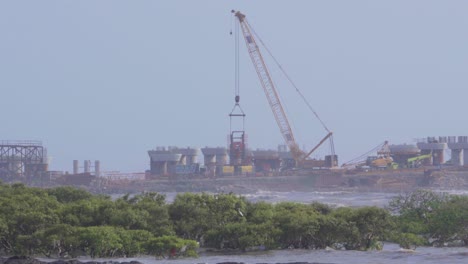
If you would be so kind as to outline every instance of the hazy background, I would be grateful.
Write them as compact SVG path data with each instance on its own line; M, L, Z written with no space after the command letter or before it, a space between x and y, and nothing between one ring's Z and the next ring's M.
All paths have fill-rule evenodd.
M331 130L335 131L335 145L341 163L362 154L385 140L395 144L414 143L414 139L429 136L468 135L467 109L468 59L468 1L456 1L173 1L12 1L0 1L0 140L42 140L52 158L51 170L71 170L73 159L101 160L103 170L142 171L150 168L147 150L160 146L172 145L182 147L226 146L229 129L228 114L234 105L234 38L229 33L235 23L230 9L241 10ZM251 148L275 148L283 141L243 42L241 42L241 104L247 116L246 127ZM285 80L274 65L268 61L301 147L312 148L326 133ZM326 154L326 148L316 154Z

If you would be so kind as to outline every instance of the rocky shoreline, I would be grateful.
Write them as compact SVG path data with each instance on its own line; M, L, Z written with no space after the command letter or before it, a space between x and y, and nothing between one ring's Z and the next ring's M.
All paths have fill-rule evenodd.
M214 178L210 179L206 178L176 177L145 181L126 182L125 184L111 184L104 190L89 190L91 191L111 194L120 193L139 193L147 191L164 192L204 192L248 194L259 190L272 191L293 191L330 190L334 191L341 190L347 191L408 192L421 188L454 189L468 189L468 171L451 171L437 170L433 171L415 170L399 170L397 171L382 171L352 174L340 173L316 173L308 175L292 176L232 177Z
M47 261L43 261L38 259L25 256L14 256L10 257L0 257L0 264L143 264L142 262L136 261L121 262L117 261L82 261L75 259L64 260L62 259Z
M34 258L22 256L14 256L10 257L0 257L0 264L143 264L142 262L136 261L130 261L126 262L126 261L122 262L109 260L107 261L85 261L83 262L75 259L65 260L60 259L56 260L46 261L42 261ZM277 264L312 264L314 263L302 262L290 262L286 263L274 263ZM218 264L244 264L244 262L219 262ZM261 263L264 264L269 264L267 263Z

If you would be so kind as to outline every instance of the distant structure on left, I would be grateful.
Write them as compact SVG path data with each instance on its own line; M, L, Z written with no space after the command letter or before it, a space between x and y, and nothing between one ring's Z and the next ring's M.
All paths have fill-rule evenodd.
M45 174L48 170L48 166L47 149L43 146L41 141L0 141L0 178L27 178Z
M100 169L101 165L99 160L94 161L94 165L90 160L84 160L82 168L79 165L79 160L73 160L73 173L58 171L53 171L49 170L49 158L47 154L47 150L41 141L23 140L0 140L0 180L7 182L21 182L36 186L40 186L45 187L49 186L62 185L89 186L93 183L109 179L121 178L125 176L118 172L108 172L103 176ZM84 169L80 173L80 168Z

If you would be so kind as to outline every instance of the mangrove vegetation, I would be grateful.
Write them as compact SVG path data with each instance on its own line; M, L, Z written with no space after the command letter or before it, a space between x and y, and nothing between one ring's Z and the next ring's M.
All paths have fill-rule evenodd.
M333 208L321 203L306 204L287 202L273 204L262 202L250 202L244 197L233 194L186 193L177 195L172 203L167 203L164 195L152 192L135 195L126 195L114 200L108 196L92 194L86 191L69 187L61 187L50 189L31 188L21 184L0 184L0 252L4 255L19 255L57 257L73 257L84 255L95 257L113 257L147 255L162 257L196 256L198 247L210 248L219 250L318 249L330 248L348 250L381 249L384 241L396 242L405 248L414 248L418 246L468 246L468 197L445 195L423 190L397 197L390 202L387 208L369 207L352 208L346 207Z

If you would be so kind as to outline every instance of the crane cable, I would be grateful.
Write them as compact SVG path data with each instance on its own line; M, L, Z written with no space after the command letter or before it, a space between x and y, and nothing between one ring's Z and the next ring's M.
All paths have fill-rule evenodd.
M240 89L240 72L239 67L240 63L239 56L239 27L238 23L234 23L234 39L235 45L234 49L235 65L235 72L234 70L235 75L234 77L235 81L234 88L236 105L238 105L240 98L240 93L239 95ZM231 26L230 35L233 35L233 31L232 28L233 20L231 16Z
M239 57L239 45L240 47L239 40L239 25L238 23L234 23L235 25L234 30L234 39L235 45L234 50L235 64L234 77L235 81L234 86L235 98L235 102L234 106L229 115L230 117L230 131L232 131L232 117L235 116L240 116L245 117L245 114L242 108L239 103L240 101L240 73L239 66L240 68ZM243 118L242 123L242 130L246 129L245 128L245 118ZM231 26L230 35L232 35L233 34L232 29L233 19L231 16ZM235 112L237 108L239 109L240 113L235 113Z
M239 89L240 85L240 81L239 64L240 66L239 59L239 27L238 23L234 23L233 18L232 16L231 19L231 25L230 34L232 37L233 33L233 29L232 25L234 24L234 41L235 45L234 50L234 58L235 62L234 79L235 80L234 87L235 96L236 100L236 104L238 103Z
M240 66L239 59L239 27L238 23L235 23L235 93L236 97L241 95L239 93L240 87L240 75L239 64Z
M387 142L383 142L372 149L361 155L343 164L342 166L346 167L347 166L351 166L359 163L364 161L369 155L378 152L386 143Z
M302 93L295 84L286 72L281 65L273 55L272 53L256 32L250 25L246 20L244 20L248 25L252 31L255 36L260 42L265 49L272 58L287 79L295 89L296 91L300 96L306 104L311 112L312 112L319 121L325 130L329 133L331 133L331 132L325 124L318 114L313 108Z

